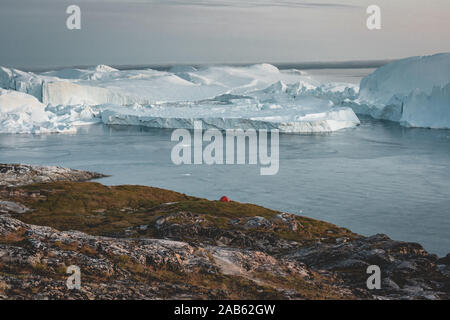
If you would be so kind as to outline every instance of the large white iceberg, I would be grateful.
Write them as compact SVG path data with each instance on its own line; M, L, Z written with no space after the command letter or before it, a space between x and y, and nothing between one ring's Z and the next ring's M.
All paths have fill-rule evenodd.
M46 106L40 102L33 96L22 92L0 89L0 133L38 133L61 132L73 132L74 128L69 124L59 121L54 113L46 111Z
M260 100L257 97L261 90L245 96L233 95L221 95L214 98L196 102L177 103L142 106L137 104L129 107L121 107L110 105L102 107L101 115L103 123L121 125L136 125L163 128L185 128L190 129L194 128L194 121L199 119L203 120L203 128L209 128L226 129L233 128L250 129L276 129L288 133L302 133L329 132L359 125L359 120L352 109L335 107L331 101L312 97L292 97L286 96L281 99L278 95L278 99Z
M39 100L42 101L42 86L44 79L32 73L24 72L19 70L0 67L0 88L13 90L30 94L34 96Z
M87 69L67 69L45 72L39 74L6 68L0 68L0 87L35 97L42 104L37 107L49 119L44 123L40 117L33 118L28 107L21 115L20 107L13 112L3 105L0 109L0 115L3 120L0 132L36 132L73 130L73 126L101 121L107 124L138 125L169 128L191 128L194 120L204 120L205 127L230 128L277 128L284 132L327 132L356 126L360 122L355 114L368 114L375 118L397 121L406 126L450 129L450 54L446 53L424 57L413 57L397 61L380 68L362 80L359 87L348 83L322 83L309 76L307 72L296 70L280 70L271 64L259 64L245 67L215 66L197 68L190 66L176 66L166 71L148 69L138 70L119 70L103 65ZM36 103L27 98L31 106Z
M36 132L45 132L49 131L62 132L71 130L73 126L101 121L107 124L136 125L169 128L192 128L194 120L202 120L205 124L205 128L212 127L223 129L249 128L262 129L278 129L283 132L297 133L328 132L356 126L360 122L351 108L341 106L341 102L356 96L357 88L351 85L333 84L322 84L314 80L303 72L281 71L268 63L244 67L216 66L199 68L189 67L175 67L168 71L159 71L150 69L122 71L103 65L88 69L67 69L35 74L7 68L0 68L0 87L29 95L30 104L24 112L27 116L27 125L19 122L14 130L14 122L7 112L7 107L0 106L0 115L9 119L8 126L0 129L4 132ZM29 113L30 108L38 108L46 118L33 118ZM21 113L17 108L15 115ZM39 107L34 105L40 101ZM32 96L36 99L31 103Z
M430 56L415 57L399 60L379 68L361 81L359 95L355 101L347 101L357 113L370 115L376 118L397 121L405 126L450 129L450 53L443 53Z
M102 121L106 124L136 125L166 128L192 128L194 120L204 120L205 128L212 127L221 129L242 128L278 129L283 132L297 133L328 132L356 126L360 123L355 113L368 114L376 118L397 121L406 126L437 128L450 128L450 54L439 54L434 56L406 58L381 67L361 81L360 87L346 83L320 83L309 76L307 72L296 70L281 70L269 64L261 64L243 67L215 66L197 68L188 66L176 66L167 71L147 69L122 71L103 65L87 69L62 69L38 74L0 67L0 87L9 91L2 91L3 101L0 105L0 132L65 132L74 130L74 126Z

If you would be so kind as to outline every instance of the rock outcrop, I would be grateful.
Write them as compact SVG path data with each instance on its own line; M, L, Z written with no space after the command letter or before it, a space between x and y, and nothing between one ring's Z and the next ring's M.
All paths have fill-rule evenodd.
M71 175L70 171L54 176L54 169L40 169L39 182L66 178L67 182L51 182L43 184L24 185L28 181L36 182L34 177L27 178L31 169L23 169L25 177L20 174L22 169L14 170L17 182L10 178L8 184L0 187L0 299L287 299L450 299L450 277L448 256L440 259L429 253L419 244L395 241L384 235L365 237L325 222L246 204L205 200L161 189L137 186L106 187L96 183L71 181L98 176L80 172ZM381 289L367 289L367 267L371 265L378 265L381 271ZM67 267L77 265L81 272L81 288L72 290L67 287ZM44 172L51 172L52 179L46 180Z
M61 181L85 181L105 177L105 175L97 173L84 171L75 170L53 166L39 166L19 164L0 164L0 186L21 186L35 183L39 183Z

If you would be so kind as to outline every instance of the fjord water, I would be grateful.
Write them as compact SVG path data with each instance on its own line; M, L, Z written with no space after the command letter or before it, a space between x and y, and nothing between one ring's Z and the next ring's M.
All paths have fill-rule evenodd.
M404 128L395 123L361 118L361 125L354 129L347 129L327 134L303 135L280 135L280 172L273 176L260 176L259 167L254 165L174 165L171 161L171 148L177 143L170 141L172 130L134 127L108 127L101 125L80 127L77 134L23 135L0 135L0 162L9 163L17 162L44 165L56 165L78 169L96 171L112 175L99 181L107 185L127 184L140 184L166 188L196 196L218 200L223 194L237 201L254 203L272 208L328 221L365 235L385 233L397 240L420 242L428 250L441 256L450 252L450 131Z

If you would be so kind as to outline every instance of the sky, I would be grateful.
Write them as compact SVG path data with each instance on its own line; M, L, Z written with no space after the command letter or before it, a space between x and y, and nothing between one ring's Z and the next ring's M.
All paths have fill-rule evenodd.
M450 0L444 0L271 0L0 0L0 65L19 67L38 67L106 64L113 65L200 63L304 62L388 59L450 51ZM367 6L377 4L381 9L382 29L371 31L366 28ZM81 9L81 30L68 30L66 26L66 8L70 5L78 5Z

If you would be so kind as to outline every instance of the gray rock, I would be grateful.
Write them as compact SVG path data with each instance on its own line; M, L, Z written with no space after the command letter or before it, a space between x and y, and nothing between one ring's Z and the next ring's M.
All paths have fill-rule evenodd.
M27 207L21 204L9 201L4 201L0 200L0 213L17 213L21 214L30 211Z
M68 169L54 166L39 166L19 164L0 164L0 186L13 187L26 185L36 183L40 183L60 181L85 181L105 177L105 175L97 173L91 172Z
M254 228L271 227L272 225L272 223L268 220L263 217L257 216L255 216L247 221L245 225L248 228Z

